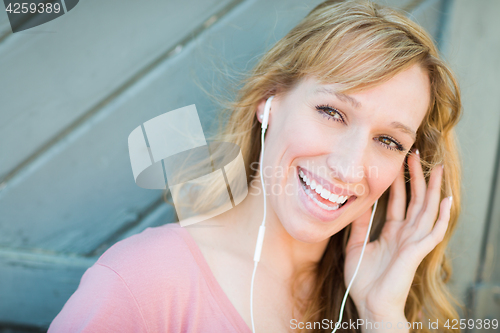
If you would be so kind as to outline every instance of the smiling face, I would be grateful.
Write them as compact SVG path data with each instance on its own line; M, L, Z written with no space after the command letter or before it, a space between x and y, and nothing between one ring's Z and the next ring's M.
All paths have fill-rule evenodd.
M325 85L312 78L303 79L291 90L286 93L276 95L272 102L268 130L266 135L263 173L270 204L283 226L292 237L303 242L312 243L321 241L341 230L368 209L392 183L400 171L406 155L415 141L415 134L427 111L430 100L430 84L427 74L417 64L378 86L353 93L341 94L335 84ZM263 114L264 100L258 106L258 114Z

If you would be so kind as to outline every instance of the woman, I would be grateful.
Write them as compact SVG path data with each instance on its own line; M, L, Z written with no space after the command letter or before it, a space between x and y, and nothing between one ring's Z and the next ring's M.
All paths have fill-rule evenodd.
M219 139L237 144L243 153L250 191L245 200L231 210L196 225L220 225L224 228L182 228L175 224L152 228L114 245L86 272L78 289L52 324L49 332L86 330L90 331L249 332L252 326L249 287L254 266L253 259L258 230L263 216L263 188L257 163L261 163L266 195L266 231L259 268L254 280L253 309L255 332L281 332L294 331L331 332L339 317L342 300L360 257L374 202L379 199L374 228L344 310L340 331L383 332L431 331L436 320L440 332L456 331L445 326L446 321L457 317L445 285L450 276L450 269L444 253L458 218L460 203L460 177L454 131L461 109L459 90L453 75L440 59L429 35L402 14L366 1L326 1L317 7L262 58L240 91ZM263 157L259 159L261 127L259 122L269 96L273 96ZM193 207L200 207L219 196L215 186L212 192L194 199ZM351 325L361 318L364 325Z

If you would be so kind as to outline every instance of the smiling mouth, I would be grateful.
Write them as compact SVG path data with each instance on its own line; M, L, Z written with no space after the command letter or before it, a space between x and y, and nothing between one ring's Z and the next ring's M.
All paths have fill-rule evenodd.
M300 182L305 192L319 207L328 211L332 211L337 210L346 204L352 196L340 196L330 192L326 189L325 189L313 179L309 179L300 169L298 173Z

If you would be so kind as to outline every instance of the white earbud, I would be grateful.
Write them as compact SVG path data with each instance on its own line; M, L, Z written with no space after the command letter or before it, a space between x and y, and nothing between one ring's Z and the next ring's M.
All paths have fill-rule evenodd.
M272 98L273 100L274 96L270 96L267 100L265 104L264 110L264 114L260 116L260 119L262 119L262 124L261 128L264 130L267 129L269 119L269 115L271 106Z

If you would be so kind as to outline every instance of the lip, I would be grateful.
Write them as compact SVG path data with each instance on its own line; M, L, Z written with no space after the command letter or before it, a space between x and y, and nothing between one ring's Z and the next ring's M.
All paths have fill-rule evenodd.
M356 198L356 196L352 196L345 202L343 206L336 210L330 211L324 209L320 207L309 197L305 191L300 179L298 172L296 172L297 183L299 187L298 196L300 201L307 212L315 217L319 220L323 222L330 222L334 220L340 216L344 211Z
M306 169L302 167L298 167L298 171L302 171L309 179L313 179L317 182L315 183L321 184L323 188L327 189L330 193L333 193L340 196L346 196L351 197L357 195L353 192L346 189L342 188L312 173Z

